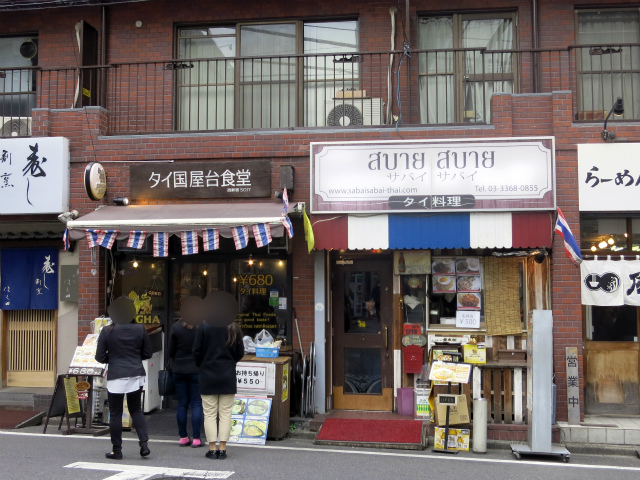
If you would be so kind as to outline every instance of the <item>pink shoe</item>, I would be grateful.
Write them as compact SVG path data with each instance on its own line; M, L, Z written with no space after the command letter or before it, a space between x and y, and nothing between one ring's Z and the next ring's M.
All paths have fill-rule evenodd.
M200 439L194 439L191 446L194 448L202 447L203 445Z
M191 440L187 437L184 438L180 438L179 445L181 447L186 447L192 444Z

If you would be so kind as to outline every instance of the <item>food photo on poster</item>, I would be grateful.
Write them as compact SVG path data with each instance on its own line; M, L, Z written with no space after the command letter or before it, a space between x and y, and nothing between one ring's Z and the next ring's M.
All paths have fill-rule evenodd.
M272 399L259 397L236 396L232 410L231 433L229 443L253 444L265 445L266 440L272 403Z

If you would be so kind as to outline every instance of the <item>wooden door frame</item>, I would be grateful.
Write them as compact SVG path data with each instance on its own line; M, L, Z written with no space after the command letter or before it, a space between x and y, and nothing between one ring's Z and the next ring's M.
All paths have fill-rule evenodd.
M394 329L393 260L392 255L349 255L349 259L353 260L353 264L339 265L334 264L338 257L334 253L330 260L331 264L330 269L333 302L331 308L332 339L331 344L333 407L338 409L382 411L393 411L394 359L393 349ZM351 270L355 271L362 270L362 265L369 270L369 265L374 265L371 269L377 269L381 278L385 278L387 283L386 290L381 289L381 296L388 298L381 310L381 322L380 341L384 342L385 335L387 335L386 351L383 350L381 362L382 372L382 388L381 394L356 394L344 393L344 385L335 385L344 378L342 349L344 345L340 346L337 337L338 333L336 328L342 328L342 323L338 319L343 312L344 285L342 279L338 280L336 275L343 275ZM338 285L342 285L341 291L336 290ZM367 340L365 347L372 344Z

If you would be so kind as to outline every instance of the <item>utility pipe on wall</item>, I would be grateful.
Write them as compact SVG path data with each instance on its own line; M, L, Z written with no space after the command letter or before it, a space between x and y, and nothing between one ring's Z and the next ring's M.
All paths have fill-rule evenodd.
M393 79L393 70L395 43L395 15L398 9L394 6L389 8L389 12L391 17L391 51L389 63L388 76L388 86L387 99L386 120L387 124L393 124L392 117Z

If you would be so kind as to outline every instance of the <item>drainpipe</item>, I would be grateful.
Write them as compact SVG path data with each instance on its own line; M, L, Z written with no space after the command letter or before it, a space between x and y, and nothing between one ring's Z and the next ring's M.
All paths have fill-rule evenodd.
M398 9L394 6L389 8L389 12L391 17L391 50L389 62L388 75L388 88L387 99L386 120L388 124L393 124L392 118L393 90L393 64L394 60L395 38L395 15Z
M107 13L106 6L102 6L101 33L101 48L100 65L107 65L106 56L107 47L106 44L107 37L106 30L106 17ZM100 70L100 103L99 103L102 107L106 107L106 70Z
M538 16L538 5L537 0L532 0L532 45L534 50L539 48ZM533 77L534 93L539 93L540 89L539 61L539 53L534 52L533 57Z

